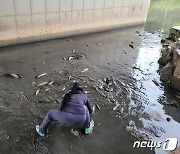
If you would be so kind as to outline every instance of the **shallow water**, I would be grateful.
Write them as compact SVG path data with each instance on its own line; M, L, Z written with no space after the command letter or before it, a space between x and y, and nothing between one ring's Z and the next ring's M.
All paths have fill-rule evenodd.
M159 80L157 61L160 55L160 42L161 34L143 32L139 33L135 31L143 31L142 27L133 27L135 28L122 29L99 33L54 40L11 47L0 48L0 69L1 73L8 72L14 72L22 75L23 79L16 79L0 76L0 108L1 112L0 131L0 153L60 153L64 154L69 153L95 154L102 153L111 153L115 154L124 153L132 154L139 153L155 153L164 154L162 148L157 149L133 148L134 141L145 138L155 141L163 141L168 137L179 137L179 119L180 115L179 108L174 108L171 106L164 106L157 101L161 98L165 101L177 100L170 90L164 87ZM49 128L48 136L45 138L41 138L36 135L34 128L35 124L39 124L49 109L59 107L58 102L71 86L72 82L77 79L83 79L87 85L88 96L92 104L98 104L101 109L96 111L92 117L95 122L95 127L92 134L89 136L84 135L80 129L80 137L73 136L70 132L72 126L67 126L54 122ZM32 82L41 82L44 81L54 81L54 84L50 86L51 90L47 93L42 91L35 97L34 93L38 88L32 85ZM129 123L134 123L138 128L133 135L131 131L125 131ZM62 59L67 58L75 54L85 55L81 59L68 61ZM104 78L110 76L113 78L111 85L105 85ZM44 77L37 79L33 77L45 72L48 74ZM167 122L165 117L171 117L171 121ZM158 86L154 84L153 79L157 82ZM87 68L89 69L83 73L82 71ZM128 45L133 45L134 50ZM75 53L71 52L75 49ZM138 139L133 136L139 137Z

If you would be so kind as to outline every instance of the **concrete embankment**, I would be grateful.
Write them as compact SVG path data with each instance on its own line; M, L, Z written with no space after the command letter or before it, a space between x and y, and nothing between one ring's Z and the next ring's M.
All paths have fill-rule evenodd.
M161 39L163 40L161 41L163 46L162 51L162 55L160 59L159 58L160 70L160 76L161 80L165 82L167 84L172 86L175 90L180 91L180 26L176 26L178 27L172 27L169 32L169 36L165 39Z
M115 28L126 27L134 25L143 24L146 19L150 2L150 0L84 0L23 0L10 0L6 1L0 1L0 47L5 46L24 43L29 42L33 42L63 37L67 36L78 35L86 33L98 32Z

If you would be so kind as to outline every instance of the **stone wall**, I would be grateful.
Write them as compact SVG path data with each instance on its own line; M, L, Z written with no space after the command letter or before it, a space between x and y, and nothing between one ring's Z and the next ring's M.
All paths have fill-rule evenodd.
M177 27L172 27L170 30L169 35L167 38L162 40L163 47L162 50L162 55L160 59L159 58L160 68L160 79L166 83L168 82L175 90L180 91L180 26L175 26Z
M0 46L6 46L10 45L43 40L79 34L99 31L121 27L124 27L132 25L142 24L146 19L150 0L0 0Z

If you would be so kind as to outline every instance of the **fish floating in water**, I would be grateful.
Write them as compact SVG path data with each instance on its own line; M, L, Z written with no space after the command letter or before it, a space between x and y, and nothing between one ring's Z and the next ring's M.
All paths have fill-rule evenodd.
M44 73L42 74L41 74L35 77L35 78L39 78L44 76L48 73Z
M39 88L35 93L36 96L39 94L40 90Z
M51 81L47 84L50 85L51 85L55 82L53 81Z
M38 86L39 87L49 84L48 83L48 82L42 82L36 85Z
M50 88L46 88L44 91L46 92L50 91Z
M19 74L13 73L9 73L5 74L5 76L10 77L12 77L18 79L22 78L23 77Z
M90 69L87 68L83 70L82 73L88 71Z

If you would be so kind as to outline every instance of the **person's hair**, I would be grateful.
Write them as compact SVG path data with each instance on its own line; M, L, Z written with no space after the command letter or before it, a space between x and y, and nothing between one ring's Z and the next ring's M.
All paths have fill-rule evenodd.
M72 89L73 90L79 90L84 91L84 89L85 87L83 82L82 81L78 81L74 83Z

